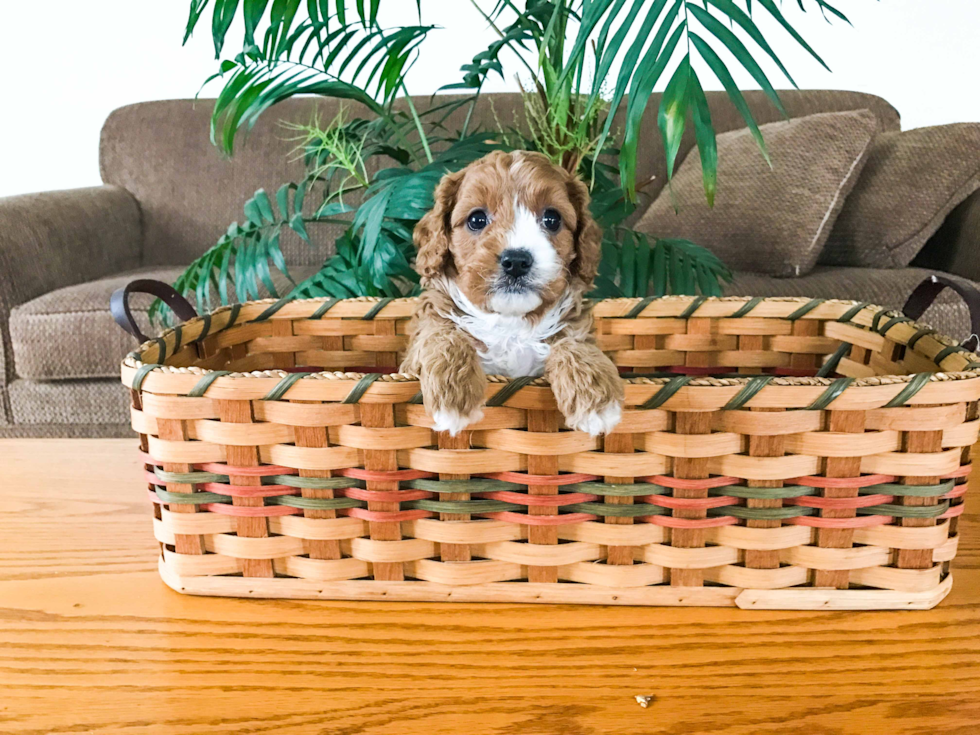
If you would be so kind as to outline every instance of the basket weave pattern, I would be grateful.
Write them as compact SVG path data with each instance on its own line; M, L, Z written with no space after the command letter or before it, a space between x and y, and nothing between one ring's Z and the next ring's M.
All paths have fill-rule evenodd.
M546 380L490 378L484 419L456 437L432 431L414 376L392 373L406 346L413 299L254 302L195 319L144 345L122 364L123 383L129 386L165 580L187 592L257 596L552 601L634 604L735 604L763 607L929 607L949 590L948 562L955 556L972 444L977 440L980 373L971 352L896 313L853 302L794 299L711 299L603 300L595 308L598 342L624 372L627 411L614 433L602 439L565 429Z

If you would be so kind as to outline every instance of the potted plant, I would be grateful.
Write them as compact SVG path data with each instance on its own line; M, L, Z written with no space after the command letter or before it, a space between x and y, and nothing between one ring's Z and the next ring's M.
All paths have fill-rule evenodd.
M418 291L411 230L432 204L432 191L441 177L500 147L538 150L591 184L593 214L606 232L596 297L661 295L668 292L718 295L731 273L712 253L687 240L650 238L626 225L647 182L637 181L636 166L641 123L655 85L666 79L657 119L667 156L668 178L673 173L683 131L691 121L702 166L705 196L712 203L718 174L715 135L698 68L708 68L725 89L766 156L765 142L719 50L732 57L782 110L780 99L756 57L767 57L793 82L754 19L758 13L769 15L797 43L823 64L774 0L546 0L471 2L476 20L488 24L498 37L461 69L461 80L442 87L468 94L418 110L407 93L406 74L437 26L423 23L422 1L416 0L417 24L386 26L381 0L191 0L185 43L210 9L215 58L221 59L228 31L236 17L244 19L244 46L208 80L222 83L211 120L212 141L231 156L236 138L276 104L297 95L319 95L358 102L370 114L360 117L343 112L330 122L287 126L298 141L309 171L301 181L285 182L272 197L261 189L244 204L244 216L178 278L175 288L210 306L212 284L222 303L228 303L230 281L240 301L260 295L260 286L279 297L270 270L277 267L293 285L288 297L402 296ZM472 112L488 76L505 76L512 65L524 100L525 124L478 131L471 123ZM279 247L280 235L287 227L309 242L309 231L322 223L342 223L346 229L317 274L295 284ZM817 8L827 18L848 19L828 2L796 0L799 11ZM469 109L461 130L448 130L442 125L448 114L462 107ZM167 308L158 300L150 317L167 319Z

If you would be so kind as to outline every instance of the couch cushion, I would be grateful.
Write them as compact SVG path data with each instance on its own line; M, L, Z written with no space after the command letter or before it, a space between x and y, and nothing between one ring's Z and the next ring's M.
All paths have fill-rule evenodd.
M888 268L901 268L909 264L956 206L980 187L980 124L963 123L880 135L873 144L867 162L833 228L819 263L829 265Z
M8 390L15 426L53 426L79 424L93 426L116 426L128 424L130 420L130 391L116 379L59 381L55 382L38 382L20 379L13 382ZM132 431L115 433L124 436L132 435Z
M113 378L118 377L120 360L136 346L133 338L114 324L108 306L111 293L136 278L151 278L171 283L181 274L182 268L142 268L123 274L56 290L22 305L11 312L10 323L15 371L18 377L36 381L70 379ZM146 311L153 299L148 295L137 294L131 301L135 317L145 334L157 333L149 327ZM296 267L290 270L295 279L306 278L315 268ZM274 279L278 288L285 286L285 279L278 275ZM214 304L220 303L215 296Z
M752 296L800 296L868 301L891 309L901 309L907 297L916 286L930 276L940 272L919 268L909 268L885 270L878 269L817 266L807 276L791 279L783 279L759 273L736 272L734 281L725 288L725 295ZM970 315L964 302L953 292L947 288L919 320L949 336L964 340L970 333ZM971 281L946 274L941 275L976 286Z
M712 208L704 196L700 156L691 153L680 167L669 189L662 192L636 225L637 230L659 237L686 238L710 249L731 268L792 278L809 272L816 263L833 223L862 167L876 129L876 118L869 110L817 114L766 125L761 128L773 165L770 169L747 128L718 135L718 191Z

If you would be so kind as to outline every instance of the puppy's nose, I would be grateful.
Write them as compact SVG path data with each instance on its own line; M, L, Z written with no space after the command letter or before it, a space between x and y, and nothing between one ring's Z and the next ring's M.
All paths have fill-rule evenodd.
M531 269L533 265L533 256L527 249L509 249L502 252L500 259L501 266L505 274L514 278L518 278L526 275Z

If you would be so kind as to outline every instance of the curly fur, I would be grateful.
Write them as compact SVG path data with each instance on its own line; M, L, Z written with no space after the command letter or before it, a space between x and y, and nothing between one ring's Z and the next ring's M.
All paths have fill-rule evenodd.
M620 420L623 392L616 368L600 350L591 334L592 316L582 297L592 287L601 254L601 230L589 213L589 193L584 183L550 162L541 154L520 151L511 153L494 152L460 171L445 176L436 189L434 207L416 226L414 237L418 252L416 267L426 288L413 320L412 337L402 371L419 374L426 407L437 429L455 433L480 421L486 386L485 367L512 377L543 372L552 384L556 399L569 427L595 435L609 432ZM535 230L533 236L554 250L553 263L561 264L547 280L536 285L526 313L498 313L494 308L501 252L514 245L514 234L535 227L528 212L538 219L546 208L557 209L563 222L557 233ZM480 233L469 232L465 221L474 208L486 211L491 223Z

